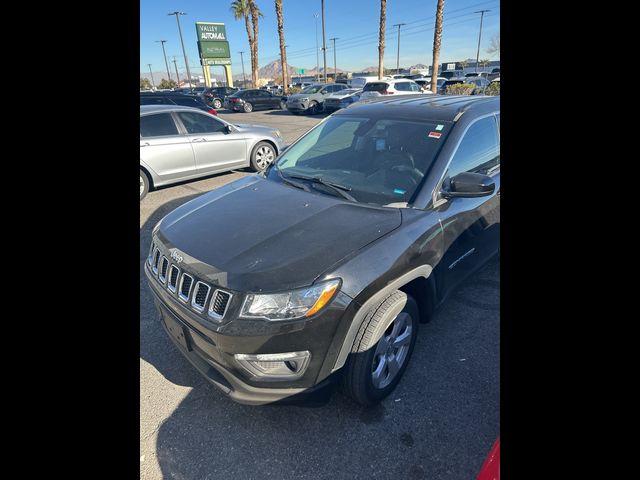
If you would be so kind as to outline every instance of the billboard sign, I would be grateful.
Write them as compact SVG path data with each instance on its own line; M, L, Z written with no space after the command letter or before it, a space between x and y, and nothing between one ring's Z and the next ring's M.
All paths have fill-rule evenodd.
M219 62L213 63L207 62L208 65L220 65L231 64L230 57L230 52L226 34L226 29L224 23L202 22L196 22L196 26L198 41L198 50L201 59L214 59L227 60L227 62Z

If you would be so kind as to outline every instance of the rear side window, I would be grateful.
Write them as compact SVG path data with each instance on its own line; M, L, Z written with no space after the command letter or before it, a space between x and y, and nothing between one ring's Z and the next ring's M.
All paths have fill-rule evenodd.
M394 86L397 91L410 91L410 86L409 82L398 82L400 83L396 83L395 86Z
M191 107L200 108L203 106L202 102L197 99L197 98L190 97L184 96L186 97L175 96L177 97L172 97L172 101L176 104L178 105Z
M167 113L161 113L159 114L146 115L140 117L140 133L141 137L150 137L165 136L178 135L179 133L171 114Z
M499 167L500 163L500 146L498 132L495 117L491 116L477 121L468 129L459 146L454 156L450 165L448 175L450 178L460 173L465 172L478 173L489 175Z
M147 95L143 96L140 96L140 105L156 105L160 104L162 105L171 104L171 103L166 97L151 95Z
M382 92L387 90L388 86L388 84L384 82L370 82L372 83L368 83L364 86L363 91L371 91Z
M225 128L225 124L211 116L194 112L177 112L177 114L189 134L210 133L222 132Z

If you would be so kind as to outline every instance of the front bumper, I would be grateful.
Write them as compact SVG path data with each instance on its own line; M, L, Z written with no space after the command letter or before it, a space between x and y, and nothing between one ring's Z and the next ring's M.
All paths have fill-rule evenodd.
M302 112L306 111L309 107L309 102L287 102L286 107L287 109L291 111Z
M335 377L330 375L331 368L334 364L341 345L335 330L340 330L341 320L348 306L349 297L340 293L325 310L308 320L291 322L287 325L265 321L261 331L255 326L243 328L246 321L236 319L219 326L205 325L205 321L174 298L172 294L160 284L145 261L145 271L163 327L171 339L182 353L206 379L234 400L244 404L258 405L279 402L294 402L302 400L328 387ZM304 350L311 351L311 360L303 375L295 380L255 379L234 360L234 354L280 353Z

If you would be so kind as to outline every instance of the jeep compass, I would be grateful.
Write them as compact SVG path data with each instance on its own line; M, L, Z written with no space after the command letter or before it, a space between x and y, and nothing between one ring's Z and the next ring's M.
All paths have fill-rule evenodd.
M419 328L457 285L499 252L500 210L500 113L498 96L385 96L363 104L357 103L326 118L284 151L264 172L242 178L192 200L167 215L155 226L144 269L164 328L177 347L207 379L237 402L252 404L295 401L337 382L342 391L364 406L378 403L397 386L410 360Z

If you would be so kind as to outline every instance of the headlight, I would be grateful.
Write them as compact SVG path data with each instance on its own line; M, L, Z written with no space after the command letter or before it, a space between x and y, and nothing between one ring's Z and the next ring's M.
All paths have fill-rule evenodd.
M309 98L307 97L303 97L305 98L301 98L300 101L303 102L308 102L309 100Z
M262 318L273 321L288 320L304 317L310 317L319 311L329 303L339 288L340 280L335 279L309 287L289 292L272 294L249 294L245 299L240 316L246 318Z

